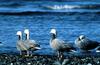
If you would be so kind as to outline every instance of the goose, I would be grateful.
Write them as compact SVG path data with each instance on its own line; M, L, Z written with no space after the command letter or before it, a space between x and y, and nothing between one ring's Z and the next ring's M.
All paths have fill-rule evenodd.
M65 42L65 41L62 40L57 38L57 33L56 29L51 29L50 34L51 34L50 45L52 49L58 52L57 55L59 60L60 59L63 57L63 52L66 51L68 52L74 50L76 49L71 45L70 44Z
M16 35L18 36L18 40L16 46L18 51L19 49L20 52L20 54L21 56L23 51L27 51L27 49L25 45L24 46L24 41L22 39L22 32L21 31L17 31L17 34Z
M34 40L30 40L29 37L29 29L25 29L24 32L26 35L25 42L24 43L28 48L29 51L26 53L30 54L29 50L30 52L31 50L31 54L33 50L34 51L41 49L39 44Z
M85 37L87 36L83 35L80 35L75 41L76 46L80 49L86 51L88 51L94 49L100 45L100 43L96 41L91 40Z

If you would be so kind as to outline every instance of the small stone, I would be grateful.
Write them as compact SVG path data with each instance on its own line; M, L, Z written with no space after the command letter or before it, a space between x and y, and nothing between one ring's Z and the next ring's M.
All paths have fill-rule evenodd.
M97 62L98 65L100 62L98 61Z
M31 65L31 63L28 63L28 65Z
M80 59L83 61L85 61L85 59Z
M13 63L9 64L12 65L13 65Z
M69 63L69 59L64 59L64 62L63 60L62 65L65 65Z
M90 63L86 64L89 65L93 65Z
M53 65L60 65L62 64L58 61L55 61Z
M7 57L4 58L7 59Z

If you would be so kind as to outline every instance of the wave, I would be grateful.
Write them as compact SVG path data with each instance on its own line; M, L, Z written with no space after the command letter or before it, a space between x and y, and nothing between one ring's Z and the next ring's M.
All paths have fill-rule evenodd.
M5 15L26 15L37 14L41 14L56 13L71 13L75 12L80 13L88 12L92 13L90 12L94 13L93 12L95 13L100 12L100 4L94 2L90 3L92 2L84 2L86 3L78 2L74 2L70 3L66 2L60 3L62 2L58 3L60 2L54 2L56 3L52 2L47 3L49 2L10 2L8 3L1 3L0 6L0 14Z
M44 11L48 10L46 11L51 10L51 11L54 10L58 10L56 11L61 10L66 11L70 9L96 9L94 10L100 9L100 4L94 4L80 5L58 5L60 4L56 5L47 5L41 4L33 5L25 4L27 5L23 4L15 3L12 3L8 4L3 4L1 5L0 3L0 11L4 11L2 12L6 11L10 12L8 11L27 11L25 10L32 11L41 11L39 10L43 11L46 10Z
M75 6L67 5L61 6L63 5L57 6L59 5L56 5L52 6L43 6L44 8L56 10L56 9L60 10L58 9L68 9L79 8L79 6Z
M59 5L47 6L41 6L47 9L57 10L66 9L100 9L100 4L97 4L93 5Z
M35 8L31 6L32 7L27 7L26 6L24 7L25 6L21 7L17 8L19 7L15 8L0 8L0 14L3 15L26 15L39 14L44 14L57 13L99 13L100 11L100 5L94 5L96 6L92 5L89 5L85 6L87 5L83 6L79 6L75 5L77 6L72 5L74 6L70 5L62 5L64 6L60 5L55 5L53 6L39 6L36 8Z
M89 0L0 0L0 2L4 2L15 1L50 1L63 2L69 2L82 1L91 1ZM93 1L99 1L100 3L100 0L90 0Z
M1 2L0 7L19 7L24 5L17 2L12 2L10 3L2 3Z
M73 14L86 14L86 13L90 13L91 14L93 13L93 14L100 14L100 11L90 12L90 11L85 11L85 12L77 12L77 11L76 12L51 12L51 11L24 11L24 12L0 12L0 15L33 15L33 14L36 14L36 15L39 14L39 15L43 15L43 14L51 14L51 15L57 15L57 14L60 15L61 14L73 15ZM58 14L59 13L59 14Z

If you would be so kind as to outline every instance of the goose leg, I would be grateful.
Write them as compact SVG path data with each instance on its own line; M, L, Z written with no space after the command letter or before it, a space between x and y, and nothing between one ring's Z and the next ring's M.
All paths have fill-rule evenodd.
M22 51L20 51L20 55L22 55Z
M60 51L58 51L58 60L60 60L60 55L61 57Z
M58 50L57 55L58 59L60 54Z
M27 52L27 56L29 56L30 52L28 50Z
M29 53L30 51L30 56L32 56L32 51L30 49Z
M63 60L64 58L63 52L61 52L60 55L60 59Z

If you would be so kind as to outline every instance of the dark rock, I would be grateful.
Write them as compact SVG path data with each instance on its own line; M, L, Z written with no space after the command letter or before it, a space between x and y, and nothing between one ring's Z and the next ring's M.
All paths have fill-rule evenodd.
M71 56L73 57L69 56L64 58L63 61L58 61L56 56L44 55L36 55L29 57L17 55L13 54L15 55L11 54L0 54L0 65L34 65L32 64L37 65L69 65L67 64L72 65L92 65L90 64L95 65L100 65L100 57L88 56L90 57L85 57Z
M68 59L64 59L64 62L63 60L62 65L65 65L69 63L71 61Z

